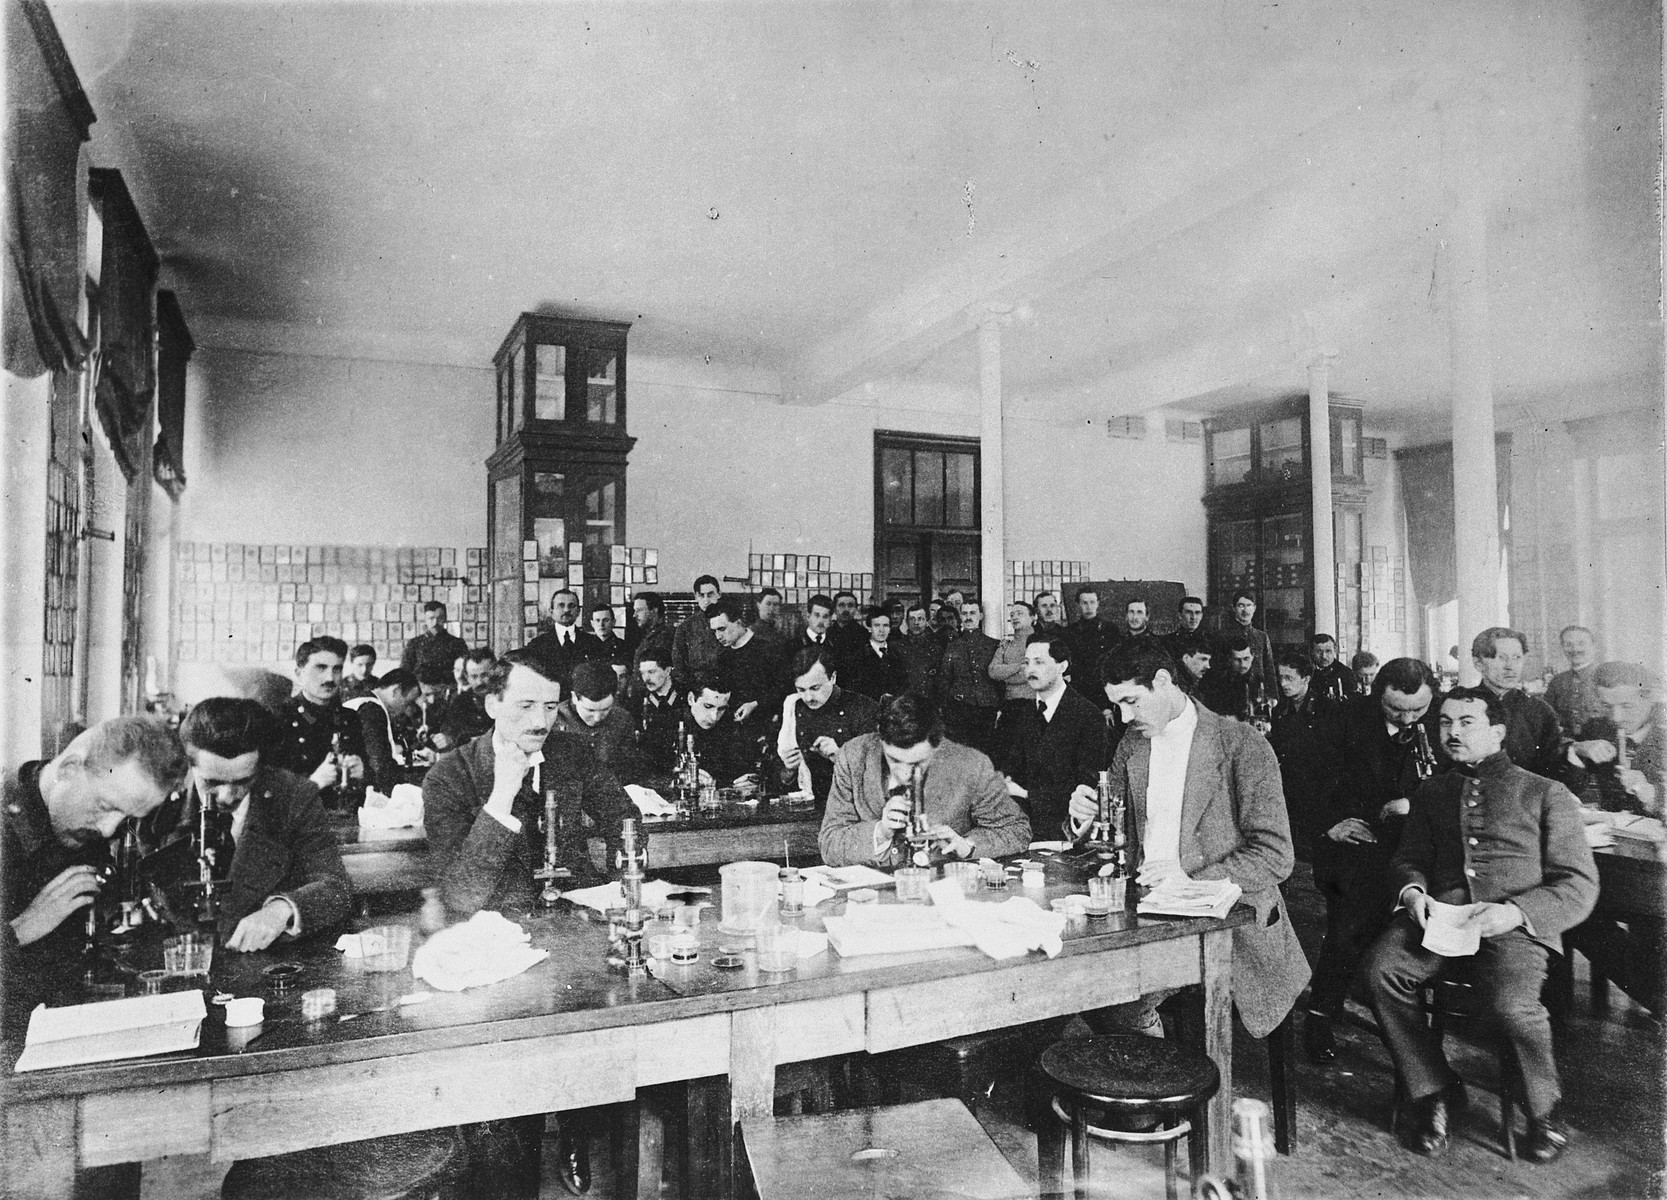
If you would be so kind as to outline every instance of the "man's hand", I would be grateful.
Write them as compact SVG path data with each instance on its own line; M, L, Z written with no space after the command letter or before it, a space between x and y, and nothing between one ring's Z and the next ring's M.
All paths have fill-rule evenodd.
M1014 780L1009 778L1006 782L1006 790L1010 796L1020 799L1028 799L1028 790Z
M830 736L822 735L815 740L812 746L813 751L832 761L837 755L840 747Z
M1328 830L1326 836L1334 841L1351 844L1373 844L1378 840L1369 825L1361 819L1351 817L1339 822Z
M494 747L493 787L484 808L502 822L511 818L515 799L519 792L528 767L527 755L517 746L512 743L504 747Z
M1617 748L1613 743L1599 739L1575 742L1570 746L1571 751L1593 765L1601 765L1615 760L1618 756Z
M437 755L435 750L427 748L421 748L412 752L412 763L413 767L426 768L432 766L436 760Z
M1380 819L1396 816L1409 816L1411 806L1410 799L1402 797L1388 801L1381 807L1379 815Z
M288 928L293 911L288 902L277 899L269 900L261 909L243 918L238 924L226 943L228 949L246 952L254 952L264 950Z
M1416 924L1422 929L1426 927L1432 901L1431 897L1419 887L1408 887L1401 892L1400 901Z
M788 769L796 771L804 764L804 756L796 745L780 756L784 764Z
M971 842L947 825L937 825L928 829L926 836L931 844L943 846L948 853L958 859L964 859L970 856L973 848Z
M365 775L365 765L363 759L356 755L343 755L343 760L347 766L349 779L353 782L363 782Z
M911 805L910 797L906 790L892 795L888 798L878 823L880 827L894 834L907 827Z
M337 780L337 769L327 756L314 770L308 777L311 782L321 790L333 786Z
M1140 886L1154 890L1171 880L1185 880L1190 879L1176 859L1156 859L1143 862L1136 881Z
M100 886L93 867L77 865L65 869L45 885L24 911L10 921L19 945L28 945L46 936L72 914L91 903Z
M759 784L759 778L756 772L749 772L736 777L733 781L731 786L738 789L756 788Z
M1639 800L1646 813L1656 813L1656 788L1643 773L1635 769L1628 768L1617 772L1618 780L1625 791Z
M1463 923L1463 928L1475 931L1484 938L1496 937L1508 932L1522 923L1525 917L1522 912L1515 904L1482 902L1471 905Z
M1074 833L1078 833L1098 816L1098 797L1095 789L1086 784L1080 784L1074 790L1069 800L1068 815L1071 827Z
M739 706L734 710L733 719L738 723L746 721L758 707L758 701L749 701Z

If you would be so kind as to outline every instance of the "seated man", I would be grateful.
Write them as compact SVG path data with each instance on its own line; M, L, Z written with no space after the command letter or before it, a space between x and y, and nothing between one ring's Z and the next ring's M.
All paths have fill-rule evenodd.
M1095 787L1108 758L1106 724L1101 711L1067 686L1066 675L1072 666L1070 643L1063 634L1031 634L1025 648L1024 676L1031 700L1013 707L1008 741L1001 765L1007 777L1007 791L1023 803L1033 831L1044 838L1066 829L1069 800L1077 786Z
M351 913L351 888L334 833L312 782L261 762L270 716L253 700L216 696L196 704L179 731L191 764L190 791L180 828L194 831L203 806L231 815L233 853L228 880L219 895L217 921L222 946L248 952L265 950L277 940L332 933ZM414 702L417 681L398 667L388 675L405 675ZM177 913L185 910L176 890L173 909Z
M344 701L370 696L371 685L374 680L377 655L374 646L364 643L350 647L343 669L342 692Z
M1380 666L1380 661L1377 656L1369 651L1362 650L1352 656L1350 666L1355 678L1357 691L1362 694L1369 693L1372 689L1374 681Z
M877 702L887 696L900 694L908 689L908 668L903 656L891 642L891 617L883 608L870 607L862 617L869 634L868 640L849 655L841 675L848 680L848 689L866 696Z
M327 809L355 810L362 796L364 766L362 730L357 714L342 706L341 677L348 646L338 638L322 636L300 644L296 651L296 693L278 712L269 744L262 751L268 765L307 777L319 790ZM347 769L349 783L344 793L338 782L338 763L333 759L338 750Z
M1449 1105L1463 1103L1463 1086L1446 1062L1439 1039L1428 1027L1422 1001L1422 988L1451 962L1421 945L1434 902L1465 906L1461 928L1481 935L1474 973L1482 997L1510 1043L1525 1091L1529 1118L1525 1157L1542 1164L1558 1158L1568 1141L1557 1107L1561 1094L1548 1014L1540 1000L1550 953L1561 948L1561 935L1589 916L1598 896L1598 876L1583 830L1577 802L1564 786L1516 766L1503 750L1508 718L1498 693L1486 687L1455 689L1441 701L1441 742L1458 769L1424 783L1417 791L1394 865L1402 910L1372 948L1361 973L1410 1108L1400 1131L1405 1144L1419 1154L1436 1155L1447 1147Z
M638 686L629 691L627 699L635 726L638 749L654 772L664 774L672 771L680 748L678 744L679 729L686 726L688 711L674 684L669 646L644 648L638 664Z
M959 608L947 603L943 611L954 617L958 612L959 628L947 645L942 659L939 679L942 719L946 732L960 744L969 746L987 755L993 750L996 719L1002 699L1002 691L989 676L989 667L999 646L997 640L982 632L983 612L979 601L963 601Z
M1220 717L1197 704L1174 682L1178 668L1155 639L1140 639L1117 646L1102 661L1099 676L1130 732L1119 745L1110 768L1112 782L1125 796L1129 820L1129 862L1141 887L1152 888L1169 879L1230 879L1242 889L1242 902L1254 909L1256 919L1233 930L1233 1002L1252 1037L1265 1037L1287 1017L1310 974L1279 889L1292 870L1294 858L1277 763L1268 741L1244 724ZM1169 993L1159 992L1088 1015L1089 1023L1103 1032L1157 1032L1156 1004ZM1073 829L1082 830L1097 814L1095 788L1082 786L1069 802Z
M734 685L721 670L696 674L686 698L689 721L685 731L693 736L701 781L721 787L740 786L756 781L763 750L760 740L764 726L745 730L728 717Z
M1605 714L1588 720L1569 749L1570 785L1584 801L1606 810L1658 816L1662 815L1667 752L1667 732L1658 680L1639 663L1605 662L1594 669L1593 680L1599 704ZM1623 764L1621 746L1623 739L1626 747Z
M79 1001L86 922L81 910L92 904L99 888L98 869L111 861L107 843L128 818L143 818L158 808L185 780L189 764L177 738L162 722L147 717L125 716L103 722L80 734L50 763L30 762L4 776L0 888L4 891L5 923L0 929L0 988L4 989L3 1026L6 1036L20 1040L31 1010L39 1003Z
M435 759L434 750L412 748L414 720L419 711L420 685L415 676L402 667L391 670L373 682L371 696L346 702L346 707L358 714L364 748L367 785L384 795L390 795L398 783L418 783Z
M447 704L440 721L440 730L435 736L436 749L443 751L457 747L488 731L492 725L484 707L484 687L495 659L492 649L484 646L471 649L465 659L462 688Z
M1214 713L1250 722L1254 717L1256 700L1262 683L1256 676L1256 649L1246 630L1240 627L1233 627L1223 632L1218 643L1221 657L1199 687L1197 695Z
M1214 645L1207 635L1200 632L1187 633L1181 632L1172 636L1167 645L1172 657L1183 670L1185 678L1177 677L1176 684L1195 696L1209 675L1214 655Z
M929 838L936 849L952 858L1004 857L1027 849L1031 826L984 754L943 737L935 706L925 697L907 692L881 707L878 732L860 735L841 748L835 760L832 783L819 838L822 861L833 866L860 864L890 868L908 864L907 846L902 839L910 816L910 782L914 772L922 772Z
M556 714L554 729L582 740L620 783L642 784L651 772L650 765L638 749L635 726L627 711L616 702L614 670L609 663L598 660L579 664L573 669L571 694L561 702Z
M833 763L841 747L856 736L873 732L878 726L879 704L868 696L839 688L829 649L822 646L808 646L796 653L790 668L796 692L784 702L781 728L777 741L777 753L785 767L795 775L798 788L811 791L818 806L826 803L832 781Z

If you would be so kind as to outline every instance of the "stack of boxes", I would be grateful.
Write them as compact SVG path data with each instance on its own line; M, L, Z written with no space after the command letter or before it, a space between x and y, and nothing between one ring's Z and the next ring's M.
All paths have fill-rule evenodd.
M754 553L749 555L748 585L752 591L772 586L782 593L783 604L802 605L819 592L830 596L841 590L856 594L860 606L870 604L874 586L873 572L835 572L831 570L831 557L818 555Z
M1090 564L1084 561L1050 560L1009 560L1007 575L1008 603L1017 599L1031 601L1037 593L1049 591L1059 594L1063 603L1069 604L1070 596L1065 592L1068 586L1086 582L1091 578Z

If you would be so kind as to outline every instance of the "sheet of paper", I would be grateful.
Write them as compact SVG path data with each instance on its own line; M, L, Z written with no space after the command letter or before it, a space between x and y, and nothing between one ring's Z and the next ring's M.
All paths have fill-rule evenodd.
M640 785L626 784L624 789L643 816L664 816L675 815L677 811L676 806L668 802L654 790Z
M882 888L892 886L894 882L892 876L873 868L859 864L840 867L817 866L806 868L805 876L817 878L825 885L839 891L865 887Z
M1432 900L1426 922L1422 944L1428 951L1446 957L1463 957L1473 955L1479 950L1480 935L1476 930L1463 928L1464 922L1471 910L1469 905L1451 905Z
M31 1014L23 1051L14 1067L17 1072L138 1057L195 1048L199 1044L201 1023L206 1013L201 990L189 991L54 1008L38 1007Z

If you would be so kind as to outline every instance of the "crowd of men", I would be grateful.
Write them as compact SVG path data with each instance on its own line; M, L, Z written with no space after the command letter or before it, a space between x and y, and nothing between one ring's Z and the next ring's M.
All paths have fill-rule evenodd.
M1317 1062L1335 1058L1333 1026L1357 978L1369 996L1397 1069L1406 1145L1438 1154L1462 1089L1418 1014L1422 989L1448 962L1421 946L1429 922L1455 922L1482 935L1477 974L1525 1079L1531 1159L1553 1160L1567 1142L1540 985L1565 934L1621 981L1627 962L1659 961L1662 929L1589 922L1597 881L1576 795L1592 809L1660 814L1666 741L1658 681L1637 664L1599 660L1592 631L1572 626L1560 638L1570 666L1538 696L1524 688L1525 635L1502 626L1477 633L1470 648L1480 685L1445 691L1429 666L1411 658L1341 660L1333 637L1276 650L1255 622L1255 595L1236 593L1225 627L1206 633L1202 600L1183 598L1172 634L1156 635L1144 600L1108 620L1092 587L1079 590L1069 624L1053 592L1009 605L1007 638L989 637L980 601L962 596L860 609L851 592L811 598L800 630L787 631L779 593L723 594L715 577L700 577L693 612L673 629L658 595L636 595L629 638L600 605L582 628L579 596L565 589L551 599L547 631L500 657L448 634L444 606L432 603L398 666L377 675L374 649L319 636L297 649L294 694L275 711L232 697L201 701L175 734L145 718L117 718L79 736L59 757L6 776L5 974L7 1027L78 980L86 951L80 912L96 901L107 841L129 820L164 854L190 836L204 810L227 817L232 855L216 918L224 947L242 952L331 931L348 915L351 895L326 812L353 808L366 790L421 784L433 882L449 918L532 904L547 860L545 798L559 796L562 870L569 879L600 879L585 848L587 834L617 843L629 783L664 784L692 746L702 782L802 789L821 807L824 862L898 865L912 781L923 780L931 845L941 857L998 857L1024 851L1032 836L1080 838L1094 815L1102 772L1128 801L1132 861L1145 887L1181 878L1234 880L1257 919L1235 930L1235 1005L1253 1035L1267 1035L1308 990L1303 1043ZM1309 861L1328 912L1324 943L1312 970L1296 941L1280 890L1298 858ZM481 1144L534 1193L542 1117L501 1126ZM1099 1029L1155 1030L1162 995L1088 1015ZM562 1140L562 1181L576 1194L589 1185L583 1137ZM1654 977L1629 980L1655 1008Z

